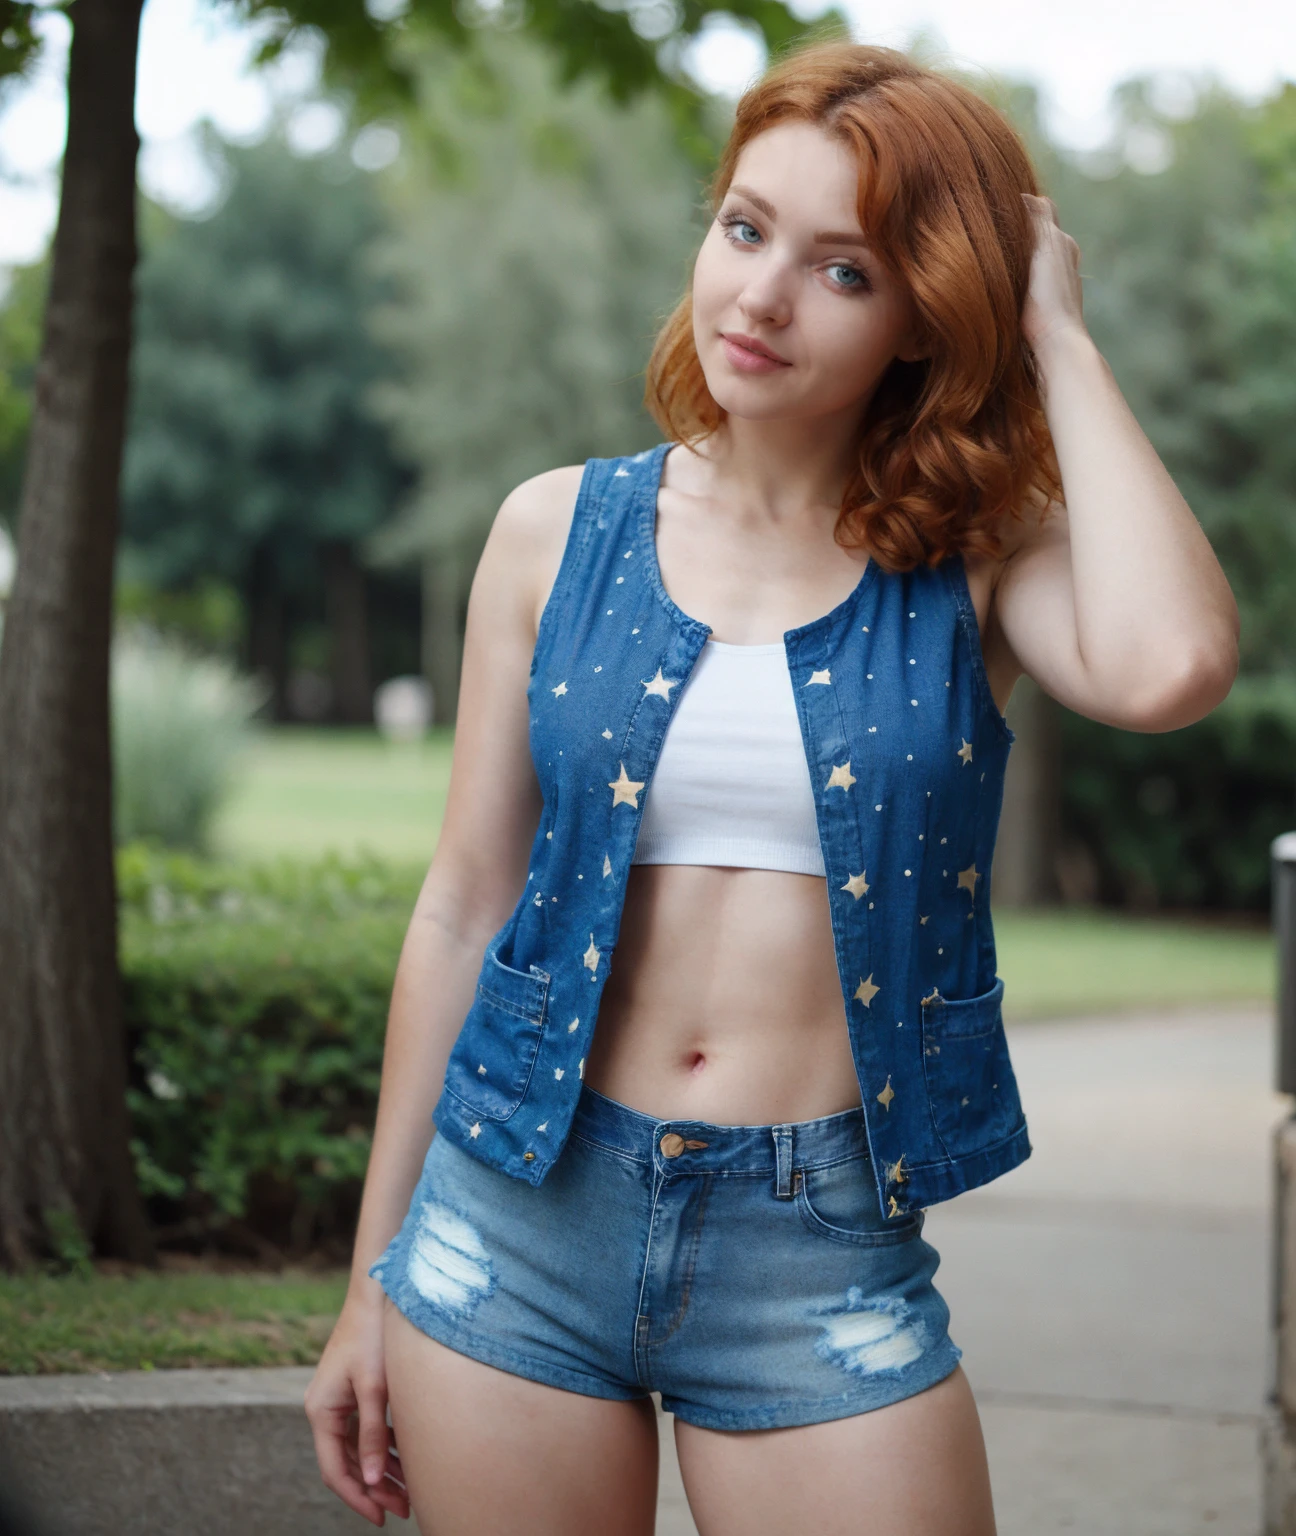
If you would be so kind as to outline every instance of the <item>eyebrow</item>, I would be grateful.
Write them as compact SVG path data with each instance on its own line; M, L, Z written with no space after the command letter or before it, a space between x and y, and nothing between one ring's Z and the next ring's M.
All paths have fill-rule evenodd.
M816 243L827 244L848 244L868 248L868 241L859 232L841 231L815 231L813 238ZM732 184L727 191L744 198L755 206L772 221L778 220L776 210L768 200L746 186Z

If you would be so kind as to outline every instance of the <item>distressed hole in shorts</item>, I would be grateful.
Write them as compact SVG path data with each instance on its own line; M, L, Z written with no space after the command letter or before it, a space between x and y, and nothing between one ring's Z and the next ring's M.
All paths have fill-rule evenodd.
M466 1317L495 1289L495 1276L489 1256L476 1230L458 1213L436 1202L429 1201L423 1206L409 1251L408 1274L411 1283L423 1299L440 1310L456 1317Z
M815 1347L820 1356L854 1375L865 1377L902 1370L920 1358L923 1353L924 1324L905 1300L897 1295L866 1298L860 1287L851 1287L847 1293L845 1307L829 1314L822 1323L823 1334Z

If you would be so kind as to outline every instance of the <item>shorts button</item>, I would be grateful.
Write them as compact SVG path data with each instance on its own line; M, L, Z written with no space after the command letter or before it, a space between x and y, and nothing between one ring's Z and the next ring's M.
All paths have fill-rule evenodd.
M673 1158L681 1154L685 1146L684 1138L678 1134L672 1132L664 1135L659 1142L660 1150L664 1157Z
M523 1154L523 1160L528 1161L536 1160L535 1159L536 1154L532 1151L528 1151Z

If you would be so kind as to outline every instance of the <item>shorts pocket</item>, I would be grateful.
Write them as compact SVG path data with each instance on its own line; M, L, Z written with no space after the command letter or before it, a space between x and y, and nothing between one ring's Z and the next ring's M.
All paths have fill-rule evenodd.
M882 1246L904 1241L917 1235L922 1226L923 1212L914 1212L899 1220L888 1221L881 1213L870 1159L861 1156L828 1166L799 1170L793 1175L796 1186L795 1203L804 1225L815 1235L858 1246Z
M447 1062L445 1085L448 1091L483 1119L506 1120L516 1111L525 1096L543 1033L550 977L534 964L526 973L503 964L493 944L486 950L474 1000Z
M966 999L947 999L937 995L921 1003L924 1069L935 1128L949 1157L972 1156L1009 1137L1025 1123L1002 1020L1003 980L998 978L988 992Z

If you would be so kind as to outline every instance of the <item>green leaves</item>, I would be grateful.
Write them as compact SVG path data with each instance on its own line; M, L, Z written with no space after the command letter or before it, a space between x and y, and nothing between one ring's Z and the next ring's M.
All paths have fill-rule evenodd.
M35 4L30 0L0 0L0 83L7 77L25 74L35 62L40 52L41 42L33 23L39 11L52 8Z
M129 1093L136 1171L156 1222L195 1236L218 1231L232 1220L271 1243L303 1250L315 1242L347 1237L368 1156L392 978L422 873L366 860L325 860L242 869L211 865L134 846L118 855L124 987L133 1076Z

